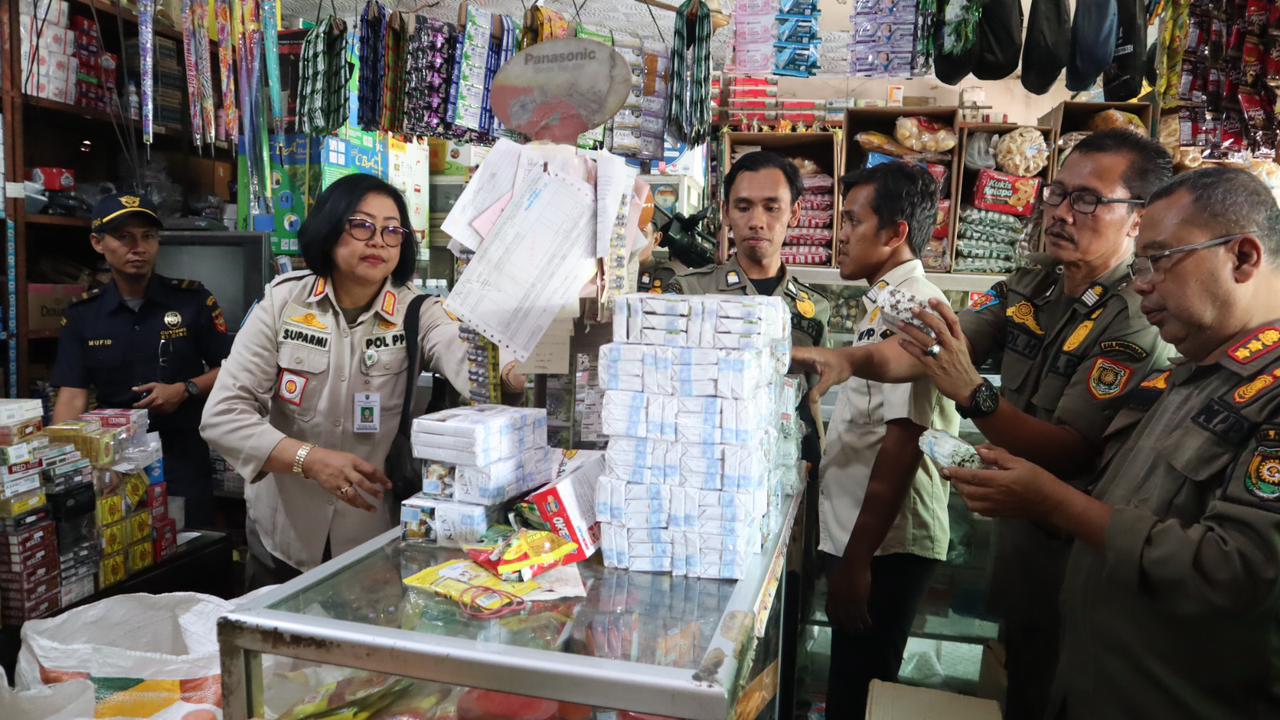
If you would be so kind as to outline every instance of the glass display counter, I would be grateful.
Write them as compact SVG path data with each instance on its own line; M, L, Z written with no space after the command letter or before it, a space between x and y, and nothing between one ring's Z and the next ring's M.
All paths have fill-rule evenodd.
M288 715L307 696L336 686L343 698L392 693L402 703L418 698L445 713L383 715L398 718L508 718L477 707L516 705L516 700L484 693L492 691L548 700L519 717L626 719L648 715L705 720L753 716L773 699L777 687L779 612L773 612L801 496L786 498L770 521L773 532L740 581L677 577L604 568L598 556L579 564L586 596L530 604L518 614L495 620L471 620L451 601L404 585L401 579L464 554L458 550L407 544L394 529L291 581L250 600L218 622L226 719L326 717L320 714ZM380 718L374 713L340 715L345 718Z

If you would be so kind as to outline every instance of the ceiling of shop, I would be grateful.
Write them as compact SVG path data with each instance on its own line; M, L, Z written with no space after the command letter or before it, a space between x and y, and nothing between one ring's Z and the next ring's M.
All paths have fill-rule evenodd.
M594 27L624 32L643 37L655 37L657 32L648 7L632 0L586 0L579 8L578 15L583 23ZM848 67L848 48L851 34L847 30L823 33L822 65L827 73L844 74ZM456 21L459 0L443 0L425 3L436 7L427 7L419 0L381 0L388 8ZM283 14L293 24L293 18L315 18L317 3L313 0L283 0ZM525 5L519 0L484 0L481 4L495 12L521 18ZM715 65L720 66L725 58L732 30L731 26L716 33L713 39L713 56ZM661 27L661 33L667 42L671 41L674 22L674 13L654 8L652 13ZM345 17L355 17L364 5L364 0L335 0L338 12ZM575 17L574 4L568 0L549 0L543 4L571 18ZM824 0L822 4L828 14L841 14L848 17L848 0ZM732 9L734 0L722 0L723 8ZM330 1L322 0L327 10Z

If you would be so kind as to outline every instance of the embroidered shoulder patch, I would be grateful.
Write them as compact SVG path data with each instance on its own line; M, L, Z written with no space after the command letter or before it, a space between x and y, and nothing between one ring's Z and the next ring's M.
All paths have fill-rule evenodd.
M1268 373L1262 374L1235 390L1232 397L1236 405L1245 405L1266 392L1280 379L1280 368Z
M1107 400L1122 394L1134 372L1131 368L1117 361L1105 358L1098 358L1094 364L1089 376L1089 389L1094 398L1098 400Z
M1261 500L1268 501L1275 501L1280 498L1280 448L1270 447L1258 447L1248 467L1244 481L1245 488L1249 494Z
M995 294L993 290L989 290L983 293L978 294L973 298L968 309L975 311L980 311L999 304L1001 300L999 296Z
M1168 389L1168 380L1172 373L1172 370L1166 370L1150 377L1141 383L1140 387L1144 389L1151 389L1163 391Z
M1035 307L1028 301L1024 300L1006 310L1006 317L1016 323L1025 326L1037 335L1042 336L1045 334L1043 329L1039 326L1036 314Z
M308 379L304 376L282 369L279 381L278 395L281 400L291 405L297 406L301 405Z
M1228 350L1228 354L1239 363L1244 364L1250 363L1280 347L1280 327L1270 326L1261 329L1251 336L1242 341Z
M1135 343L1124 340L1104 340L1099 343L1099 348L1104 352L1112 352L1124 355L1136 361L1141 361L1146 359L1150 353L1145 349Z
M1094 326L1093 320L1085 320L1079 324L1063 344L1062 350L1065 352L1072 352L1078 348L1087 338Z

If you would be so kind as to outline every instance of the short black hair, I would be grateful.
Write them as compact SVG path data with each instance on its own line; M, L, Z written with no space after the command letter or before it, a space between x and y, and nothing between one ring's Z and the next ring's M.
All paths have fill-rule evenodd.
M1148 206L1183 192L1187 194L1194 210L1189 216L1196 225L1219 237L1239 233L1250 233L1262 243L1267 264L1280 267L1280 209L1272 192L1263 181L1245 170L1215 165L1182 174L1156 191L1147 202Z
M1172 177L1173 163L1170 153L1163 147L1152 139L1127 130L1114 129L1088 135L1075 146L1070 154L1127 154L1130 161L1123 177L1123 183L1133 198L1146 200Z
M843 191L846 195L857 186L870 185L875 189L871 207L877 218L879 229L889 229L904 221L909 226L908 244L916 258L920 257L930 238L937 222L938 199L938 183L929 171L917 164L895 161L852 171L841 178Z
M310 270L320 277L331 277L334 268L333 251L346 229L346 221L368 194L382 194L394 202L400 215L400 225L409 233L400 246L400 257L391 275L394 282L403 285L410 281L416 269L419 249L405 199L395 187L370 174L352 174L336 180L317 197L299 231L299 243L302 256Z
M725 178L723 194L725 203L729 201L732 189L738 177L745 172L757 172L772 168L780 171L784 174L791 193L791 205L798 201L804 190L804 186L799 169L791 160L777 153L769 151L754 151L744 155L734 162Z

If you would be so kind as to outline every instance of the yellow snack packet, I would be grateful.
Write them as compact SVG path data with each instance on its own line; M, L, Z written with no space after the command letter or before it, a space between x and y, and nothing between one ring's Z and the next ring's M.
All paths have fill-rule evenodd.
M541 588L536 582L504 582L471 560L457 559L425 569L403 580L406 586L429 591L458 602L462 601L464 593L471 591L466 599L467 604L489 612L513 602L504 592L521 599ZM494 592L474 592L472 588L483 588Z

